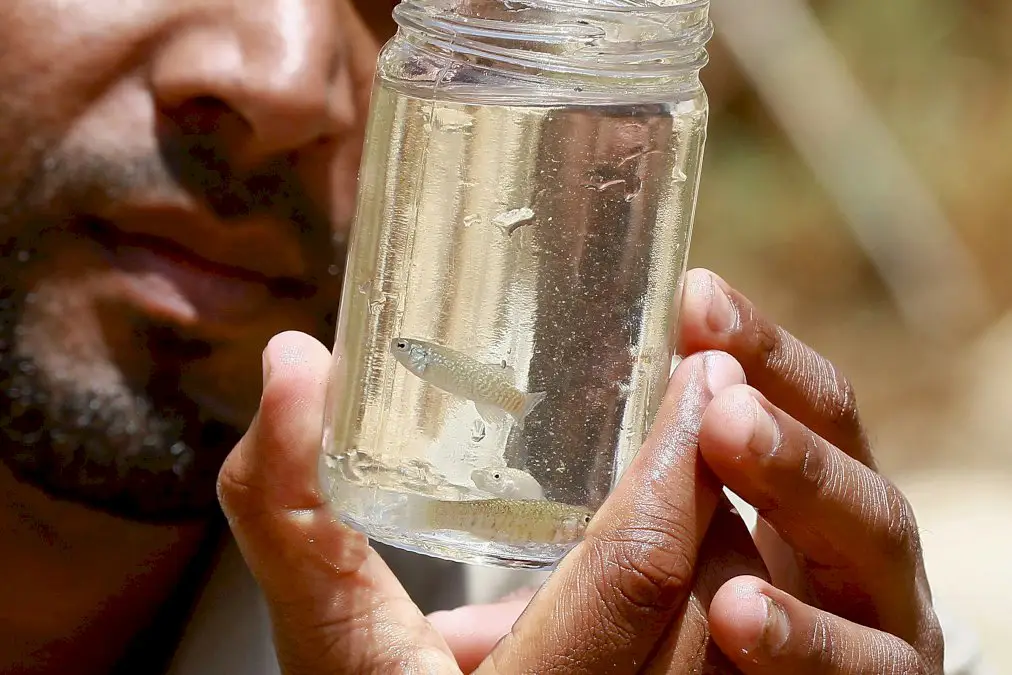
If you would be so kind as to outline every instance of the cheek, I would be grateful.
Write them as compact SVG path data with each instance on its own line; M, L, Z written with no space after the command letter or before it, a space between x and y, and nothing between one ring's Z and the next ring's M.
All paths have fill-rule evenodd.
M119 161L126 163L138 157L158 157L159 149L155 130L158 123L155 101L139 77L128 76L122 79L102 92L101 96L93 99L62 130L59 149L61 155L72 157L98 156L112 162ZM161 180L172 179L168 176L157 176Z
M138 45L143 45L152 32L160 30L160 12L173 4L165 0L0 0L0 46L0 157L0 210L6 210L4 200L33 176L44 153L61 144L78 119L83 116L136 66ZM124 130L113 125L111 131L118 138L126 137Z
M0 22L0 42L4 47L4 58L0 60L0 91L4 92L4 111L9 112L6 104L21 101L20 110L37 120L73 117L87 106L87 102L134 67L138 48L164 21L158 9L170 6L167 0L140 3L136 0L12 0L3 3L4 21Z

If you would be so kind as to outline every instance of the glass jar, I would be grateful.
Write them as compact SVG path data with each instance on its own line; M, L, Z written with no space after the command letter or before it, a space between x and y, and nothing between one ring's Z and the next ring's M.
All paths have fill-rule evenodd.
M699 79L712 29L705 0L406 0L393 10L399 29L379 57L338 324L320 470L322 485L344 522L382 543L455 561L518 568L551 568L582 536L587 524L645 438L662 396L669 370L706 132L707 100Z

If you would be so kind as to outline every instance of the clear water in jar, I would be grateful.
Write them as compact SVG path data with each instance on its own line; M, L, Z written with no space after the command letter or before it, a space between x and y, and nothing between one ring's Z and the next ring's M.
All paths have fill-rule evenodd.
M376 90L360 181L357 222L350 248L321 465L322 483L345 521L376 539L405 549L465 562L511 567L552 567L580 538L589 516L598 508L645 437L669 371L672 328L680 295L706 123L704 99L626 106L585 103L540 106L432 100L430 90L413 90L381 80Z

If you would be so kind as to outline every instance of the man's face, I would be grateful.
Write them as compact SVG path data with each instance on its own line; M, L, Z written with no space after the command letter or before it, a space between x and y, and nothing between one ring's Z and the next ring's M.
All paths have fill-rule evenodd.
M206 515L214 505L214 482L220 462L256 409L260 393L260 354L269 337L285 329L304 330L329 343L338 302L346 234L354 203L355 180L378 40L387 32L391 2L361 0L363 14L348 0L4 0L0 36L0 457L20 476L57 495L134 518L157 519Z

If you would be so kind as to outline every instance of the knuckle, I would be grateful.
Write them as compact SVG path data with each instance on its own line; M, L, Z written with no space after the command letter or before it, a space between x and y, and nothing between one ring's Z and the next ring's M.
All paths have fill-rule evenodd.
M627 604L641 610L661 612L674 606L678 600L687 594L691 577L690 563L685 556L673 551L655 549L650 551L644 556L629 556L623 561L616 561L621 574L615 588Z
M821 438L810 430L800 426L793 441L781 439L780 446L772 456L778 463L778 473L782 473L782 478L776 482L791 489L778 490L769 498L774 502L773 507L779 507L781 501L799 502L815 498L833 482L832 467L827 464L826 450Z
M798 663L807 664L811 670L822 671L828 666L834 667L839 652L837 648L835 631L825 615L817 612L812 618L810 623L806 622L799 626L797 635L777 646L769 645L769 655L776 661L782 662L792 660Z
M826 617L822 614L816 614L815 619L812 623L812 628L809 630L807 639L804 643L804 649L803 653L809 658L818 657L822 655L833 655L837 653L834 642L834 633Z
M803 483L811 486L815 490L821 489L826 481L827 465L824 446L821 438L806 427L802 427L798 444L798 449L794 456L792 467Z
M245 477L241 474L236 462L232 457L228 457L222 465L218 474L216 486L218 496L220 501L225 502L232 502L236 495L242 495L249 492L251 487Z
M835 634L826 616L821 614L817 614L814 620L812 628L805 643L805 652L809 655L830 654L830 655L838 653L834 640Z
M857 396L853 383L826 358L799 340L780 326L750 312L749 317L752 359L761 369L775 373L793 388L802 393L810 401L813 412L823 420L827 428L835 428L849 436L864 436Z
M754 337L759 364L763 369L775 374L795 389L812 391L821 394L825 388L824 375L820 368L823 359L780 326L764 319L757 318L755 322Z
M256 506L260 501L262 491L250 478L242 463L233 452L226 460L219 471L216 484L216 490L219 502L222 508L230 518L242 516L247 517L260 508Z
M828 372L827 379L830 386L825 388L826 394L817 405L817 412L821 414L830 425L849 431L857 430L862 428L856 392L852 381L839 371L827 360L816 354L816 358L824 363L823 368Z
M753 344L754 356L760 366L765 368L774 366L782 360L782 331L774 324L758 316L750 309L748 316L749 323L752 327L751 331Z
M788 435L782 433L773 451L761 457L755 468L756 478L769 486L753 496L754 506L767 516L782 510L792 511L816 499L832 480L827 467L824 449L820 438L808 429L800 426Z
M880 552L890 557L902 556L903 560L919 554L920 545L915 514L912 506L899 489L888 480L881 478L884 504L880 525L877 529L879 534L878 540Z
M644 615L666 614L687 596L693 579L693 560L688 551L692 550L692 535L677 523L669 520L661 526L628 528L606 539L599 539L596 546L598 555L605 572L606 596L611 596L607 603L613 605L617 615L637 617Z

